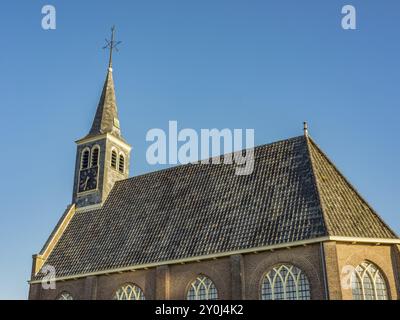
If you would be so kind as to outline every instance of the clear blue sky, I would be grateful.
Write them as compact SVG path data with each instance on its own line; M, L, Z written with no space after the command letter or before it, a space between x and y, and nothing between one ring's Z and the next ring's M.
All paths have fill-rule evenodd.
M117 25L117 38L123 42L114 60L114 73L121 124L124 136L133 146L131 176L159 169L146 163L146 132L152 128L167 128L168 120L177 120L180 128L255 128L256 144L262 144L302 134L302 120L308 120L313 138L396 232L400 233L399 205L400 179L399 121L400 117L400 4L399 0L341 1L195 0L121 1L9 1L1 3L0 24L1 42L0 58L1 164L0 255L0 298L23 299L27 297L32 254L38 252L71 199L75 152L74 141L87 133L98 101L106 70L107 54L101 48L112 24ZM41 7L50 3L57 8L57 30L44 32L41 27ZM341 7L350 3L357 8L357 31L344 31L341 27Z

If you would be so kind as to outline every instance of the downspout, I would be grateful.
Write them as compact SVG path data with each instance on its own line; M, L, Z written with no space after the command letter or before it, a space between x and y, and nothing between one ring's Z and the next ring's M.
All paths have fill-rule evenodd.
M321 263L323 274L324 295L325 300L329 300L329 295L328 286L327 282L328 282L327 278L326 267L325 254L323 244L323 242L320 242L320 251Z

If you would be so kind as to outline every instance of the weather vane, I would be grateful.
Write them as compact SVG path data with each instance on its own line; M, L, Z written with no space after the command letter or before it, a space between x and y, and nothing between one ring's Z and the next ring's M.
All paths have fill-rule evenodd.
M120 41L116 41L114 40L115 32L115 27L114 25L111 29L111 40L105 39L106 43L106 45L102 48L105 49L109 48L110 52L109 53L109 68L113 67L112 66L112 56L114 48L118 53L118 49L117 46L122 42Z

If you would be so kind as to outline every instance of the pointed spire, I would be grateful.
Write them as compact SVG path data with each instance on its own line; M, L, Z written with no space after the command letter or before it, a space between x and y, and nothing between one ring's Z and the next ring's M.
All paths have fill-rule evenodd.
M107 74L100 99L90 132L89 131L89 136L97 135L106 133L110 133L118 137L121 137L117 108L113 78L112 59L113 49L117 50L116 46L121 42L114 41L115 30L114 25L111 30L111 41L106 40L107 44L104 48L109 48L110 51L109 56L109 61Z
M121 134L119 124L119 120L118 116L114 85L113 78L112 69L109 67L96 113L93 122L89 135L96 135L100 134L109 133L113 134L119 138Z

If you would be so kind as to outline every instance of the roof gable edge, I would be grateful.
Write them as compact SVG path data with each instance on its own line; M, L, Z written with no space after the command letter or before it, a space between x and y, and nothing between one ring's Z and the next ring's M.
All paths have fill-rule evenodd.
M317 177L315 173L315 168L310 148L310 144L312 141L308 134L305 137L307 149L307 153L309 158L310 164L313 180L313 184L317 194L317 198L319 203L322 215L324 226L328 237L332 234L331 233L329 229L329 225L327 223L327 219L324 206L321 195L320 187L319 186Z
M391 233L394 238L399 238L397 234L391 229L377 212L373 208L368 202L358 191L353 185L342 173L326 154L318 145L312 138L308 138L309 143L315 148L335 171L344 182L354 193L358 197L360 201L366 205L373 215L377 218L384 228L385 228ZM326 217L323 200L321 198L322 209L323 207L323 214L325 220ZM313 164L313 160L314 161L309 148L310 157ZM314 172L316 179L317 186L319 184L318 180ZM339 236L334 234L329 233L329 235L334 236ZM321 194L319 190L319 197ZM314 169L314 163L313 166Z
M68 205L68 206L59 220L56 226L53 230L40 252L35 257L35 264L34 268L35 270L35 274L39 272L59 240L69 224L76 211L75 204Z

